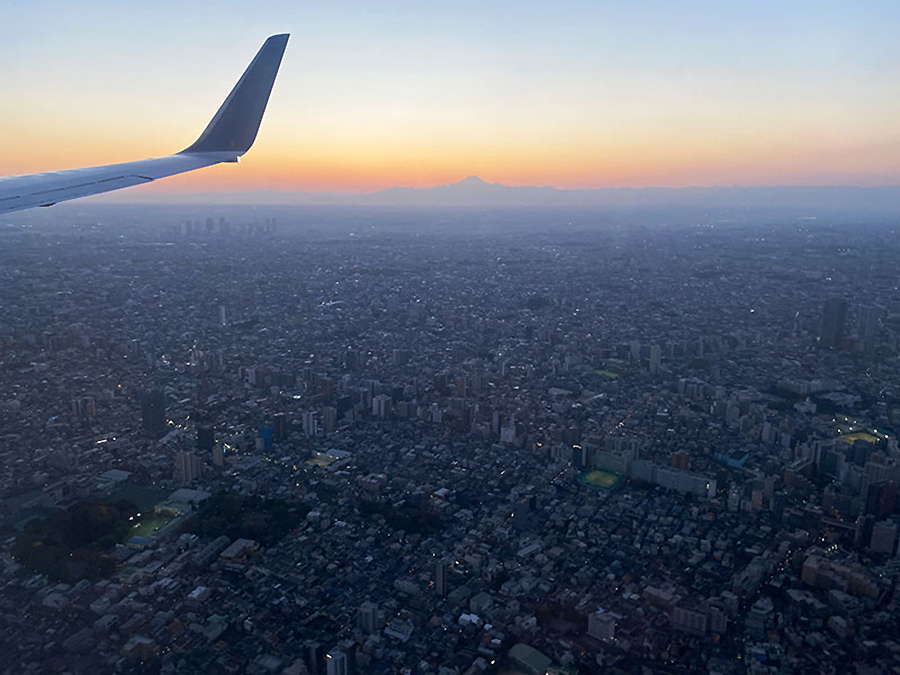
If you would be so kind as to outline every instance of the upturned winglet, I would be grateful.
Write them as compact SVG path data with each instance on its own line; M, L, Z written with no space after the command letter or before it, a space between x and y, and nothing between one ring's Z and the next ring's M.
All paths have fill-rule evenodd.
M147 183L169 176L192 171L224 162L234 162L251 147L255 139L289 36L282 34L268 38L195 144L179 153L164 157L116 164L10 177L0 177L0 214L34 207L49 206L60 202Z
M255 139L289 38L289 34L278 34L267 39L198 139L179 154L215 153L234 153L235 159L249 150Z

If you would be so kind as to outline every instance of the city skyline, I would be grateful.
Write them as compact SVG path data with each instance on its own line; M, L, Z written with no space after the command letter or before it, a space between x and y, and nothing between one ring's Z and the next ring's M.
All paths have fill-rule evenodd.
M162 156L191 144L264 36L278 32L293 33L257 145L239 167L224 166L127 193L138 198L144 189L164 193L276 190L367 192L395 186L430 187L476 174L493 183L577 188L716 185L896 185L900 176L900 136L895 121L900 110L900 94L890 84L900 69L900 50L894 40L900 9L877 1L858 7L797 3L786 9L769 3L740 8L693 2L675 11L660 4L633 10L573 2L554 9L500 3L486 9L463 3L432 9L399 2L376 12L357 2L327 8L270 3L254 10L230 2L222 12L207 4L124 9L104 2L77 8L8 6L6 16L22 28L1 47L7 91L0 108L7 139L0 175L9 175Z
M33 209L0 229L0 339L6 378L0 405L0 579L5 658L0 672L155 673L253 672L287 675L527 675L858 673L887 673L900 667L895 626L899 612L900 344L896 217L858 212L810 217L791 209L651 209L647 210L439 208L385 209L95 204L86 200L72 209Z

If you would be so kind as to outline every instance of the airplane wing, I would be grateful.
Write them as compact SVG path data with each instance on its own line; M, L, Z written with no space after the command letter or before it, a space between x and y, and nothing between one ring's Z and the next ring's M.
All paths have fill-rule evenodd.
M282 34L268 38L198 139L185 150L170 156L111 165L0 178L0 214L40 206L50 206L59 202L150 182L165 177L224 162L237 162L254 142L289 36Z

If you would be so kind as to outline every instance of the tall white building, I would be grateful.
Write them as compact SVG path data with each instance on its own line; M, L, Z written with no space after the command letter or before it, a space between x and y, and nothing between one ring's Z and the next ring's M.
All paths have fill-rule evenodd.
M334 651L326 655L326 675L348 675L348 664L347 655L341 651Z
M317 432L317 423L315 413L311 411L307 411L302 413L301 417L303 432L306 436L315 436Z
M443 558L438 558L435 562L434 576L435 592L438 595L442 597L446 597L446 566Z
M80 396L82 397L77 397L72 400L72 408L73 416L79 419L97 416L96 404L93 396Z
M324 431L328 433L332 432L336 429L337 423L337 408L330 406L323 407L322 415Z
M378 632L379 628L378 619L378 607L374 604L370 602L363 602L358 611L358 626L363 632L370 635Z
M892 554L893 552L898 529L896 524L890 521L883 521L874 524L872 532L870 547L873 553Z
M632 360L636 361L640 360L641 345L639 341L631 341L629 345L630 349L630 355Z
M600 610L589 615L588 634L598 640L611 640L615 638L615 617L608 612Z
M661 349L659 345L651 345L650 349L649 368L649 372L654 375L658 374L660 369Z
M176 454L175 459L174 479L182 485L188 485L194 482L199 476L202 469L202 463L194 452L183 451Z
M385 394L380 394L373 397L372 402L372 414L380 418L385 418L390 410L391 404L391 397Z

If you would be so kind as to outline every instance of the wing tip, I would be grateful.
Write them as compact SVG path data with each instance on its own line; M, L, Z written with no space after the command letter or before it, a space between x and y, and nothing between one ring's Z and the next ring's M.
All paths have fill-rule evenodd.
M282 33L268 37L224 102L198 139L179 154L190 154L204 152L233 152L238 156L247 152L255 140L290 34Z

